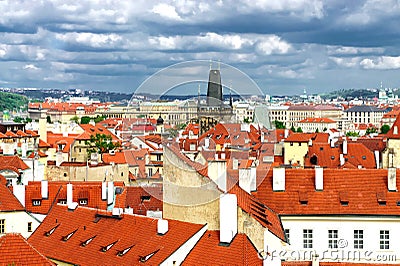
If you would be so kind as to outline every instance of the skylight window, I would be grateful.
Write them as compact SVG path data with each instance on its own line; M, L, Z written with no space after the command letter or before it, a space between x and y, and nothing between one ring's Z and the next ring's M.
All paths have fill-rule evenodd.
M53 232L54 234L54 231L61 225L59 224L57 225L48 231L46 232L45 233L46 236L50 236Z
M118 240L114 242L102 247L101 250L103 252L105 252L112 248L112 246L116 244L118 241Z
M88 245L89 243L93 241L93 239L98 235L96 235L92 237L82 242L81 241L81 246L84 247Z
M117 252L117 256L123 257L121 256L123 256L128 252L129 252L132 247L134 247L134 245L131 246L123 250Z
M145 262L147 261L159 251L161 249L157 249L157 250L149 254L144 256L140 256L139 261L141 262Z
M63 241L68 241L74 234L78 229L77 229L73 231L67 235L62 238Z

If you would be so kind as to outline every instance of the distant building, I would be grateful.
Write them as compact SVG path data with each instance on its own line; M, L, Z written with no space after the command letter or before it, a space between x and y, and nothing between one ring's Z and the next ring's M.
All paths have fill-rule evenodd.
M358 105L360 106L354 106L344 111L345 117L348 120L353 122L351 123L360 124L372 124L375 128L380 128L381 124L381 121L385 111L374 106L362 105Z

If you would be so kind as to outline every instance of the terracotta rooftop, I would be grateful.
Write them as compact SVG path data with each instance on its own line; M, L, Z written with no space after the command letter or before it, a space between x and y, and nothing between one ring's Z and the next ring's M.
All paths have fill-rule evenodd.
M389 192L387 183L388 169L324 169L323 178L323 191L316 191L315 186L315 169L286 169L285 184L285 191L274 192L272 189L272 168L254 194L261 201L268 205L272 209L281 215L363 215L399 215L399 210L400 192ZM397 170L397 187L400 188L400 170ZM346 195L347 204L341 203L341 196ZM300 201L300 196L307 199L306 205Z
M37 266L42 265L57 265L49 260L37 250L30 244L20 234L14 233L10 233L0 237L0 265L33 265Z
M21 170L25 170L29 169L29 166L21 159L17 156L0 156L0 168L1 170L5 169L9 169L14 171L18 173Z
M25 207L27 211L40 214L46 214L56 205L61 201L66 201L67 193L67 183L73 184L73 201L79 203L79 199L85 199L88 201L84 206L106 210L108 206L106 200L102 200L101 192L102 186L102 182L88 182L78 181L74 182L60 181L48 181L48 199L42 199L41 188L41 181L30 181L25 189ZM115 206L123 208L125 205L126 190L124 190L122 194L117 194L115 200ZM120 187L124 188L123 182L114 182L114 187ZM33 203L34 200L39 200L41 201L39 206L35 206Z
M388 139L400 139L400 116L398 116L390 129L387 133L386 135Z
M162 201L163 197L162 184L155 184L152 186L143 187L137 186L133 186L125 187L126 191L126 198L124 207L128 207L133 208L133 211L135 214L146 215L147 210L152 211L163 211L163 203Z
M25 209L21 204L19 201L5 184L0 184L0 212L15 211L24 211Z
M301 123L335 123L335 121L329 118L308 118L304 119L298 122Z
M186 258L182 265L233 265L263 265L263 261L259 257L256 249L250 240L245 234L239 233L235 236L229 246L223 246L219 245L219 231L206 231L199 241Z
M205 226L173 220L168 220L168 232L163 235L157 234L157 219L127 214L117 217L105 212L83 207L78 207L72 211L63 206L56 206L49 214L29 239L29 243L36 246L40 246L43 253L47 257L74 264L83 265L124 265L133 264L158 265L165 260L183 244Z

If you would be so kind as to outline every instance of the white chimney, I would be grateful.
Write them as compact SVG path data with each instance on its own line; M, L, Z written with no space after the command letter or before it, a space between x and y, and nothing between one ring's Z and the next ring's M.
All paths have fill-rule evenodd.
M159 235L163 235L167 233L168 231L168 220L160 219L157 222L157 232Z
M68 131L66 128L62 133L63 137L68 137Z
M393 128L393 134L396 135L398 134L398 128L399 127L395 126Z
M225 243L230 243L234 237L237 233L238 229L238 224L237 219L238 221L237 204L237 198L235 194L221 194L219 204L220 202L220 242Z
M215 153L214 155L214 159L217 160L218 160L218 153Z
M309 139L308 144L308 146L312 146L313 145L312 140L313 139Z
M220 155L222 160L223 158L223 161L226 157L225 153L223 151Z
M380 167L380 154L378 150L374 151L374 152L376 164L376 168L379 169Z
M25 185L17 185L13 186L13 193L15 197L19 200L21 204L25 207Z
M56 154L56 166L58 167L62 164L63 160L63 153L60 151L59 150Z
M251 169L249 168L244 168L246 169L241 168L240 170L239 168L239 186L248 193L250 194L251 192Z
M113 208L112 211L112 215L115 216L119 216L123 213L123 209L121 208Z
M102 182L101 199L103 200L107 200L107 182Z
M27 153L28 145L27 143L21 143L21 148L22 156L21 154L22 158L26 158Z
M319 255L317 254L313 254L312 257L312 266L319 266L320 264Z
M273 191L285 191L285 168L273 168Z
M124 213L129 214L133 214L133 208L127 207L129 208L125 208L124 211Z
M207 150L209 148L210 140L207 136L204 140L204 145Z
M323 168L318 166L316 166L315 169L315 189L318 191L322 191L323 189Z
M397 169L393 167L389 167L388 170L388 190L391 191L397 191L397 184L396 171Z
M340 164L342 167L345 163L345 159L343 154L342 153L338 156L340 156L339 160L340 158Z
M343 154L346 155L347 155L348 151L348 146L347 139L344 139L343 142Z
M228 189L227 184L226 162L225 160L214 160L208 162L208 176L217 184L218 188L222 190L223 192L227 192Z
M256 167L251 167L250 170L251 168L250 179L251 179L250 186L250 190L252 191L256 191L257 189L256 171Z
M42 180L41 183L41 191L42 199L47 199L48 197L48 181L46 180Z
M233 159L232 165L233 164L232 168L233 170L237 170L239 165L239 160L237 159Z
M114 202L114 186L113 181L109 181L108 184L108 189L107 193L108 191L107 198L107 204L110 205Z
M69 210L74 210L78 207L78 203L76 202L72 202L72 203L67 205Z
M70 183L68 183L67 186L67 205L70 206L73 202L73 185Z
M285 129L284 132L284 138L286 139L289 135L289 129Z
M265 133L263 132L261 132L261 142L262 144L265 140Z

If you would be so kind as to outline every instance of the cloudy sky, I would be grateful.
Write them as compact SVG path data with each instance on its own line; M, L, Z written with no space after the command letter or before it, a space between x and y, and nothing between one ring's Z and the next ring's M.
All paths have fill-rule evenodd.
M379 87L382 80L384 87L399 87L400 49L400 2L396 0L265 0L163 1L141 0L122 1L118 0L77 1L73 0L36 1L0 0L0 87L75 88L132 92L150 76L168 66L190 60L216 60L239 69L253 79L266 94L301 94L304 88L311 93L329 91L342 88L366 88Z

